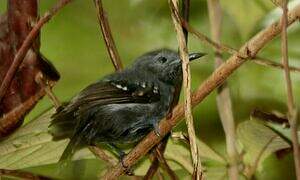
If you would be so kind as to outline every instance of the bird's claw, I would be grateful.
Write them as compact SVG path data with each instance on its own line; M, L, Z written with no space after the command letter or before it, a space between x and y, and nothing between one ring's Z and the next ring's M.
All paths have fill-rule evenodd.
M161 135L159 127L159 123L154 123L154 132L157 137L161 137Z
M135 175L134 174L133 171L133 169L125 165L124 160L124 158L126 154L125 153L120 156L120 161L122 166L125 170L126 175L131 176Z

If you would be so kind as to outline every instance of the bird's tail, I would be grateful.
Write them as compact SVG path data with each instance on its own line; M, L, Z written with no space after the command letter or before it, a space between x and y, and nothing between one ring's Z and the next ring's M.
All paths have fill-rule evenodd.
M62 162L69 162L76 151L77 150L81 147L82 138L80 137L74 137L76 138L71 138L71 139L64 151L62 155L61 156L59 161Z
M76 122L74 118L73 112L68 111L64 108L68 105L66 103L61 106L61 107L57 109L55 114L52 116L52 120L49 126L49 128L48 130L53 137L53 140L59 140L67 138L71 138L73 136L75 127L76 127Z

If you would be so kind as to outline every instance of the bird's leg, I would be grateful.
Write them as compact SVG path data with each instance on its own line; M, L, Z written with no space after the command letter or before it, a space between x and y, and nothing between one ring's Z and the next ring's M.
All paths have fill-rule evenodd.
M123 160L126 155L126 153L119 148L113 143L108 143L108 144L118 155L120 161L124 169L126 169L126 174L130 176L134 175L133 172L133 170L127 166L125 165Z
M153 124L154 129L154 133L155 133L157 137L160 137L161 135L159 127L159 122L157 121L156 120Z

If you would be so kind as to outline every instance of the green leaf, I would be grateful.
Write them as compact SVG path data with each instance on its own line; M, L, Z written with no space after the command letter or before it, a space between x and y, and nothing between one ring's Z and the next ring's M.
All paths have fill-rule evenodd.
M177 163L185 169L191 174L193 173L193 169L191 157L189 148L185 146L181 143L177 141L170 139L168 142L167 148L165 154L166 159L170 161L171 160ZM203 142L201 140L197 139L197 143L199 151L200 156L202 161L215 161L223 165L226 165L226 162L224 158L220 155L216 153L216 152Z
M263 160L271 154L281 149L285 149L291 146L282 138L276 133L274 131L267 127L263 124L256 120L249 120L244 122L243 122L238 125L237 132L238 139L242 146L244 151L245 151L244 159L245 163L249 164L250 165L254 165L257 158L259 158L259 162L263 162Z
M15 169L21 169L40 166L57 163L69 140L52 141L52 137L48 132L48 127L51 120L51 116L54 112L54 109L51 109L22 127L5 140L0 143L0 168ZM189 148L178 142L171 140L169 140L165 155L166 158L172 166L172 170L179 170L186 169L187 172L192 173L193 169ZM224 158L218 154L203 142L197 139L200 155L203 161L214 161L225 166L226 162ZM77 152L74 156L74 160L94 158L94 156L88 149L84 149ZM150 163L148 159L140 162L136 170L136 175L144 175L148 169Z
M292 144L291 133L291 132L290 128L284 127L281 125L269 122L266 122L265 126L269 127L276 133L284 139L290 144ZM298 130L298 138L300 138L300 133Z
M0 143L0 168L13 169L20 169L54 163L58 162L61 155L67 144L68 140L52 141L52 137L47 130L51 119L51 115L54 113L54 109L51 109L22 127L13 134L6 139ZM94 156L87 150L77 152L73 159L90 158Z

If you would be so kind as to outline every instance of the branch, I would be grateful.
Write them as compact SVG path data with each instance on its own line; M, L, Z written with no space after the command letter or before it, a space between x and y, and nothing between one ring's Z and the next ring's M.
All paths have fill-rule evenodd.
M192 106L194 107L198 104L202 102L209 94L219 86L238 68L247 61L247 58L254 57L265 45L281 32L280 22L276 22L261 31L252 38L247 42L240 48L239 53L245 56L246 58L242 58L239 54L235 54L232 56L209 76L198 88L192 95ZM184 115L184 107L181 103L173 109L172 115L169 119L160 121L159 127L161 136L157 137L153 131L151 132L134 148L131 151L128 155L124 157L123 161L123 165L130 167L133 165L149 151L153 147L162 140L162 138L170 132L172 128L180 122ZM121 162L117 164L111 171L107 172L104 176L105 179L115 179L120 175L124 174L124 169ZM293 23L300 18L300 5L299 5L289 12L288 25Z
M25 39L20 48L17 52L11 65L4 78L0 88L0 103L7 90L10 85L13 78L20 65L22 64L23 60L35 39L39 34L40 30L43 26L46 23L62 8L72 0L61 0L57 2L57 3L51 10L45 13L43 17L39 19L39 20L34 26L30 32Z
M158 145L153 148L151 153L150 156L152 160L152 162L146 174L143 178L144 180L148 180L152 179L156 172L158 173L158 169L160 164L161 164L160 155L164 155L163 154L165 151L169 137L170 136L166 136ZM175 174L176 173L171 173L170 176L171 178L173 174ZM168 173L171 171L167 171ZM171 172L173 172L172 169Z
M55 108L56 109L57 109L62 105L58 98L57 97L52 91L51 86L46 78L45 79L43 75L40 71L39 73L37 73L35 80L41 87L42 88L44 89L47 95L52 102Z
M20 178L24 180L50 180L53 179L45 176L37 175L36 175L32 173L18 170L14 170L0 169L0 180L1 178L1 177L5 176L10 177Z
M45 95L45 91L42 89L40 89L37 93L29 98L24 102L23 102L8 113L3 115L3 116L0 120L0 137L5 137L3 136L7 134L12 130L7 129L7 127L11 127L18 123L20 118L21 118L24 116L24 112L28 112L28 110L32 108L36 103L39 100Z
M284 68L283 64L274 62L270 60L263 58L256 57L256 58L251 60L250 62L253 62L259 65L265 66L267 67L271 67L279 69L284 69ZM299 67L289 66L289 71L292 72L300 72L300 68Z
M236 134L235 125L232 108L232 104L230 94L230 90L226 82L218 88L217 101L217 105L221 122L225 133L226 143L226 147L229 160L229 167L228 169L229 179L234 180L238 180L239 176L238 164L239 156L236 146ZM207 0L209 12L211 31L212 40L219 44L220 44L221 32L222 15L222 11L219 0ZM223 62L221 51L216 50L215 55L215 68L218 68Z
M169 2L171 9L171 13L177 37L177 39L179 47L179 54L182 61L183 82L184 96L184 102L185 116L190 142L190 149L192 157L193 163L194 168L193 177L198 180L202 179L202 170L200 158L196 141L196 135L194 127L194 124L191 107L191 78L189 62L188 51L186 44L186 42L185 35L181 26L180 22L175 16L175 11L178 12L178 0L170 0Z
M178 180L178 178L176 174L171 168L168 164L164 156L160 150L159 149L155 149L157 155L160 163L162 167L167 173L170 177L171 180Z
M95 146L89 146L89 150L97 157L102 160L103 160L108 163L109 166L112 167L117 164L117 161L115 160L116 159L108 155L101 149Z
M297 113L297 109L295 103L293 94L292 85L289 69L288 54L287 30L288 19L288 15L287 0L283 0L282 3L283 16L282 17L282 26L281 41L282 63L284 67L284 74L286 83L287 99L288 114L288 118L291 128L291 137L293 145L293 149L295 168L297 180L300 180L300 155L298 137L297 128L298 130Z
M232 55L237 54L243 58L246 58L239 54L238 50L235 49L227 45L221 44L217 42L212 40L208 37L195 29L195 28L188 24L188 22L187 22L180 17L177 17L181 19L182 26L195 36L195 37L201 41L205 44L212 47L216 50L222 52L226 52ZM262 57L254 56L256 57L251 57L251 61L249 62L253 62L259 65L263 65L263 66L281 69L285 69L284 68L283 64L277 63L272 61L265 58L260 58ZM290 71L296 72L300 72L300 68L291 66L290 69Z
M152 161L150 166L146 174L143 178L143 180L149 180L153 179L153 178L159 167L159 162L158 158L155 154L155 152L152 152L154 153L149 155L152 157Z
M182 10L182 15L183 19L187 22L189 22L190 6L190 0L182 0L182 7L181 12ZM184 35L186 42L186 46L188 42L188 30L183 27L182 26Z
M94 0L95 5L97 10L97 15L103 37L104 40L111 60L116 70L119 71L123 69L123 66L114 41L112 35L107 16L103 8L102 1L103 0Z

